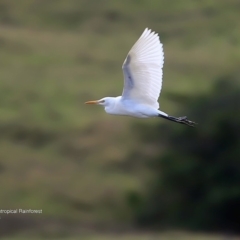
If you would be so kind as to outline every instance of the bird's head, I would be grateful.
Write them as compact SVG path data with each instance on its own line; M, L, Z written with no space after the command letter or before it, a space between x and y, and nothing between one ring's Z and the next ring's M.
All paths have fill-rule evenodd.
M104 98L103 98L99 100L89 101L85 102L85 104L94 104L101 105L107 107L113 105L115 101L115 98L111 97L106 97Z

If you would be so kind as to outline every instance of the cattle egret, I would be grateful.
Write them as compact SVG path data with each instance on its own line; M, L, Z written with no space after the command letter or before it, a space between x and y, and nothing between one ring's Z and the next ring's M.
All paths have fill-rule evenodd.
M122 96L114 97L106 97L99 100L85 102L88 104L97 104L105 107L105 111L109 114L130 116L140 118L160 117L172 121L190 126L194 126L197 123L188 120L186 116L182 117L176 117L170 116L164 112L159 110L159 105L158 100L162 86L162 70L164 59L163 47L160 42L158 34L146 28L140 37L130 50L122 66L124 78L124 86Z

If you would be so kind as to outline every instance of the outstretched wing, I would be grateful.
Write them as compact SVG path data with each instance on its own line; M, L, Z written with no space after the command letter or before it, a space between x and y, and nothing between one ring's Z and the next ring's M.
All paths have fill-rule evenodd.
M146 104L158 109L159 108L158 97L159 97L162 85L162 69L164 61L164 56L162 44L160 42L158 34L146 28L140 37L131 49L126 58L123 64L124 82L124 87L122 95L123 99L132 99L140 103Z

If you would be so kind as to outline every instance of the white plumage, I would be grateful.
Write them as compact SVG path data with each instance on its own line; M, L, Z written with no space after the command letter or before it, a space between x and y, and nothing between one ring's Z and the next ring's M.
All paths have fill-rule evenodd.
M140 37L130 50L122 66L124 78L124 86L122 96L116 97L106 97L99 100L86 102L86 104L93 104L104 105L106 113L117 115L124 115L142 118L155 117L161 117L176 122L189 125L190 126L195 126L194 122L188 120L187 117L180 117L178 118L170 116L162 111L158 110L159 106L158 100L162 86L162 71L164 60L163 46L160 42L158 34L146 28Z
M164 57L163 48L161 43L157 34L146 28L145 30L129 52L125 60L123 65L124 81L124 87L122 97L128 99L126 98L130 98L142 103L147 104L157 109L159 108L158 100L162 85L162 69L164 61Z

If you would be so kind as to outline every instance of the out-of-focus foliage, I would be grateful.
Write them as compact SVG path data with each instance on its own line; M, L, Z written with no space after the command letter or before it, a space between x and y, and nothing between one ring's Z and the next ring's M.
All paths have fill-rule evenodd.
M164 138L164 154L160 154L158 157L151 161L151 166L155 176L149 184L149 189L146 202L142 204L140 208L134 209L139 223L145 225L157 224L161 226L171 226L186 227L196 229L215 230L226 231L224 230L240 231L240 225L240 123L240 89L236 84L239 79L239 71L236 75L226 77L220 80L213 90L211 95L198 95L189 102L185 102L186 106L181 112L186 113L190 119L196 120L199 124L195 129L168 123L142 127L139 131L141 137L145 142L154 141L154 144L163 144Z
M87 100L96 99L106 96L118 96L122 93L123 79L121 66L130 48L147 26L158 33L163 44L165 56L163 86L160 101L161 109L174 116L181 106L180 101L187 99L192 100L195 95L211 94L212 87L218 78L239 69L240 51L239 12L240 0L203 0L199 1L187 0L23 0L0 0L0 7L0 209L19 208L43 209L43 213L39 215L30 214L0 215L0 237L9 234L34 239L38 236L56 237L74 235L79 239L79 231L104 229L129 228L133 226L134 212L139 212L144 202L138 192L143 193L145 182L152 178L152 170L145 165L151 158L164 152L164 135L160 126L165 122L170 128L174 127L178 132L186 126L177 126L162 119L152 119L142 120L131 118L106 115L101 107L90 107L83 104ZM159 134L153 133L146 142L139 142L137 132L159 122ZM147 124L133 132L131 126L141 122ZM193 239L192 235L181 239ZM214 124L209 127L211 132L214 128ZM210 239L205 236L198 239ZM157 136L157 141L150 141ZM171 152L173 148L167 147Z

